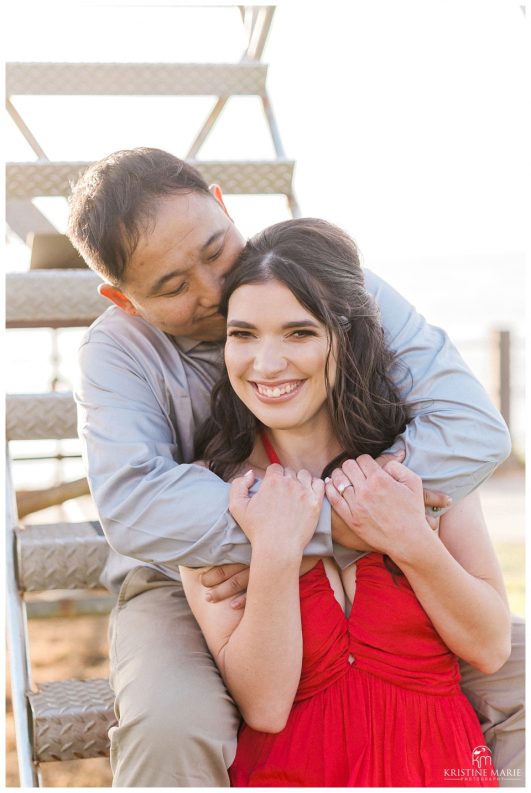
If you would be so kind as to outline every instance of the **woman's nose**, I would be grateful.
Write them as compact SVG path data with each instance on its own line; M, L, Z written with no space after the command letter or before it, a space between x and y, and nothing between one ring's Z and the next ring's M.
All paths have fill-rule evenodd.
M257 373L265 378L270 379L275 375L283 371L286 366L286 360L279 343L275 341L263 341L256 352L254 363L254 367Z

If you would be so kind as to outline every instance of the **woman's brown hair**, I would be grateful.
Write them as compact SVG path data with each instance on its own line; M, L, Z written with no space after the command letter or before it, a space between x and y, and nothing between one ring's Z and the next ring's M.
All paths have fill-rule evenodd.
M241 286L275 280L287 286L301 304L327 328L330 356L333 338L337 340L337 376L331 384L326 371L329 410L335 435L345 453L329 463L323 473L324 477L344 459L366 453L376 457L392 444L396 436L402 432L408 419L406 408L390 376L391 367L398 365L393 354L386 346L377 306L366 290L356 244L343 230L323 220L304 218L279 223L264 230L248 241L234 268L227 276L219 310L226 317L231 294ZM210 470L228 480L251 453L260 427L259 422L233 391L225 370L213 391L211 415L197 434L196 453L209 461Z
M287 286L301 304L328 329L328 355L325 373L329 413L334 434L345 452L329 462L322 473L323 479L346 459L366 454L376 457L386 450L403 430L408 420L407 410L391 377L391 369L400 365L394 355L386 346L377 306L365 287L357 248L353 240L341 229L323 220L307 218L287 221L271 226L249 240L225 283L219 310L226 318L230 296L241 286L275 280ZM196 435L196 457L208 460L210 470L228 481L252 452L261 424L234 392L225 369L212 394L210 415ZM337 374L333 384L328 379L328 364L334 339L336 343ZM385 554L385 565L393 575L402 575L400 568Z

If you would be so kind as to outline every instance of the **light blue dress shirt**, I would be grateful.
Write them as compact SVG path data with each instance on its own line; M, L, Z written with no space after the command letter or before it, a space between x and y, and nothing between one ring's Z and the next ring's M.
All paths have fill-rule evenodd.
M222 358L221 345L168 336L138 317L131 317L113 305L89 328L79 350L80 373L75 395L78 406L79 430L90 486L107 540L117 553L111 554L103 580L110 589L117 589L126 572L136 563L148 564L177 579L179 565L198 566L231 562L249 562L251 546L227 510L229 486L207 469L192 464L195 427L209 414L211 390L219 375ZM478 487L510 453L510 439L505 423L442 329L430 326L392 287L365 269L366 286L379 306L387 343L402 364L393 374L413 418L391 449L406 448L405 464L422 477L425 487L442 490L456 500ZM342 567L356 559L356 554L332 545L330 530L330 509L327 501L307 554L335 557Z

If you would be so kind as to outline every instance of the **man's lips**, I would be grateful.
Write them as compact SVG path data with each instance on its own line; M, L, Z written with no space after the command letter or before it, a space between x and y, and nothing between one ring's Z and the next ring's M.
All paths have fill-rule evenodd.
M257 397L262 401L270 403L287 401L299 393L305 381L303 380L284 380L273 383L250 381Z

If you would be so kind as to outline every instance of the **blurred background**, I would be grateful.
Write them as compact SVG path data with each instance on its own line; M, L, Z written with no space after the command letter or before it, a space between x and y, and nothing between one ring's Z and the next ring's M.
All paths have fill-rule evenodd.
M364 264L392 284L432 323L445 328L510 425L514 455L481 490L485 515L503 566L513 612L524 615L524 505L525 415L524 400L524 321L526 209L524 174L526 133L524 68L525 2L515 0L329 0L325 3L279 2L261 60L269 65L267 86L286 156L296 161L294 187L301 214L325 218L345 228L358 243ZM5 61L82 62L238 62L245 47L245 34L237 6L132 2L73 2L9 3L4 12ZM19 96L12 101L50 160L92 161L123 147L155 146L184 157L216 98L208 96ZM106 675L106 616L80 620L30 620L34 681ZM7 332L6 390L12 394L49 391L50 386L69 391L75 378L76 351L82 329L20 329ZM258 96L231 96L197 157L206 160L269 160L275 155ZM20 492L84 476L77 442L13 443L15 486ZM226 205L245 236L291 215L285 196L278 195L228 195ZM111 784L106 759L46 765L43 769L46 786L85 787ZM27 516L28 523L97 517L87 496ZM3 138L7 161L34 161L36 156L10 117L5 118ZM4 258L9 272L23 272L29 269L30 247L8 228ZM34 205L63 233L66 226L67 206L64 198L34 198ZM8 723L7 785L18 785L11 729ZM27 459L52 456L60 450L61 460Z

